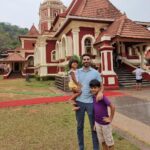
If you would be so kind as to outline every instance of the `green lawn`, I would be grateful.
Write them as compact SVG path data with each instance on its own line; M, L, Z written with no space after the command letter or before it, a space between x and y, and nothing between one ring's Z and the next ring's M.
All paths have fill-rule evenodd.
M61 96L62 94L61 92L57 92L56 87L55 89L54 81L38 81L33 78L29 80L31 81L30 82L26 82L25 79L20 79L4 80L0 80L0 102L3 101L19 100L28 99L43 97L48 97Z
M75 116L72 110L71 104L65 103L57 103L53 104L50 104L30 106L4 109L0 109L0 150L77 150L76 126ZM126 140L115 133L114 132L115 144L115 150L139 150L135 146L131 144ZM86 150L92 150L90 129L87 117L86 116L85 133L85 140Z

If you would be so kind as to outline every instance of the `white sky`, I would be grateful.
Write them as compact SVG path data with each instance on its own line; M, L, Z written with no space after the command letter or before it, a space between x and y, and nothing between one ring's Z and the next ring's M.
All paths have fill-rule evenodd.
M14 25L17 25L21 27L25 27L29 28L31 27L33 23L37 26L39 20L38 15L40 3L43 0L0 0L1 3L0 8L0 22L6 22L10 23ZM121 12L125 12L130 19L138 21L145 21L150 22L150 0L110 0ZM72 0L62 0L62 1L67 7L71 2Z

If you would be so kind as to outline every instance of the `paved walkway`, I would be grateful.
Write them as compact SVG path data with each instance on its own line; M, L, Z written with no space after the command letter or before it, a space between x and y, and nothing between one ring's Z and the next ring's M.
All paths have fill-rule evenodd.
M150 88L146 88L141 91L137 91L133 89L129 89L119 90L122 92L125 94L126 94L126 96L116 97L112 97L112 100L113 102L116 106L116 111L115 117L113 121L113 125L115 128L117 130L124 135L129 139L139 146L141 149L142 150L150 150Z

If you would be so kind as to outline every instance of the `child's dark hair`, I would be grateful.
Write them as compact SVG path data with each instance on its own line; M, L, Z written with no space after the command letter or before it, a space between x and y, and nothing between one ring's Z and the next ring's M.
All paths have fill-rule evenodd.
M76 59L70 59L69 63L68 64L69 69L73 68L72 67L72 63L76 63L79 64L78 60Z
M100 81L96 80L98 79L95 79L91 80L89 84L90 88L95 87L101 87L101 85Z

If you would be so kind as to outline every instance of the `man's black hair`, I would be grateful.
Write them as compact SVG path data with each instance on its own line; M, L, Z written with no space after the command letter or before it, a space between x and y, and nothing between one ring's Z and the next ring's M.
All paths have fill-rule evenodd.
M90 88L95 87L101 87L101 85L100 81L96 80L98 79L95 79L91 80L89 84Z
M72 67L72 63L76 63L79 64L78 60L76 59L70 59L69 63L68 64L70 70Z
M87 53L86 53L84 54L83 54L81 58L83 59L83 57L88 56L91 60L91 55Z

